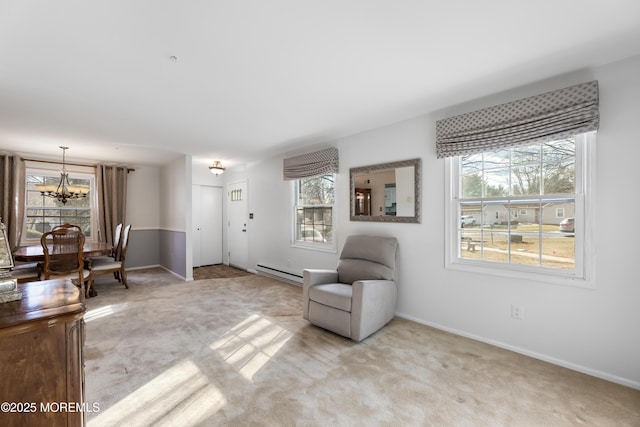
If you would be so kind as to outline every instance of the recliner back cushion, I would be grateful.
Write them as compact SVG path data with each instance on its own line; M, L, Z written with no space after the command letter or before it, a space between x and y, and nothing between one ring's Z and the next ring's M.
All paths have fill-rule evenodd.
M395 267L395 260L398 243L396 237L390 237L363 235L351 235L346 240L339 259L357 259L366 260L385 265L393 270Z
M338 274L338 281L341 283L351 284L355 281L360 280L393 280L393 269L378 263L360 259L341 259L338 264L337 268Z

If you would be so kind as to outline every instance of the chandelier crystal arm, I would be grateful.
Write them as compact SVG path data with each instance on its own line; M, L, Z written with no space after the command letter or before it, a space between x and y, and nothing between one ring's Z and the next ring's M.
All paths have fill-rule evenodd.
M36 184L36 186L43 196L47 196L56 199L64 204L66 204L68 200L72 200L84 198L89 193L90 189L89 187L80 185L72 185L69 183L68 174L66 167L66 158L65 154L68 147L60 146L63 151L63 160L60 181L58 185L52 184Z

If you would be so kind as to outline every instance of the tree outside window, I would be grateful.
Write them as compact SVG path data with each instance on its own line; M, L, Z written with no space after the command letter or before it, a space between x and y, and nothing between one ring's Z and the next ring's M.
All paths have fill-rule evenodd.
M296 243L307 243L333 246L334 241L333 218L335 199L335 174L329 174L321 176L301 179L295 181L295 239Z
M555 141L521 146L459 157L458 174L457 218L473 216L475 226L463 226L458 219L457 247L458 259L477 262L570 271L576 268L575 233L560 233L559 223L564 217L576 215L576 137Z
M31 244L40 239L41 235L59 225L68 223L80 226L88 241L93 236L91 198L93 190L91 177L69 177L69 184L74 185L82 185L91 187L89 195L81 199L71 200L64 204L56 199L42 195L35 184L59 184L61 174L42 172L27 171L26 182L26 199L25 220L23 234L23 239Z

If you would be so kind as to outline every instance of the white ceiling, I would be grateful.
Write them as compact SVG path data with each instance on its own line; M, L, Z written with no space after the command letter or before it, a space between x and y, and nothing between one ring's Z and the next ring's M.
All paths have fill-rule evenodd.
M34 157L61 156L60 145L69 146L68 158L132 164L162 164L184 153L202 161L222 160L226 167L255 161L273 152L289 150L298 145L317 144L559 74L640 54L640 0L542 0L523 2L508 0L393 0L211 0L207 1L151 0L0 0L0 149Z

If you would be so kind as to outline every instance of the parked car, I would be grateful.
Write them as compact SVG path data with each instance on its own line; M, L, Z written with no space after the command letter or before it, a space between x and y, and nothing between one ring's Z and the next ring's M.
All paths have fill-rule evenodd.
M469 215L463 215L465 216L461 216L461 227L463 228L467 226L475 226L476 224L475 218L473 216Z
M575 218L574 217L570 217L565 219L560 222L559 229L562 232L573 232L575 231L574 226L574 222Z

